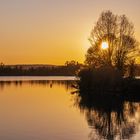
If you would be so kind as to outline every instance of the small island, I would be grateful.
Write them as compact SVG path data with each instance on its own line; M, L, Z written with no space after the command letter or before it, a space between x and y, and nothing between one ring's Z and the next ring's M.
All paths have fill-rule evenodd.
M140 55L139 44L135 37L134 32L134 27L133 25L125 15L116 15L114 14L110 11L103 11L91 32L90 38L89 39L91 46L88 50L86 54L85 66L84 68L80 70L79 74L80 80L77 87L79 88L80 94L82 97L84 92L88 93L83 95L86 96L90 96L93 94L98 94L96 95L105 94L112 94L115 96L133 96L135 95L140 96L138 92L140 88L140 80L136 78L136 71L137 59Z

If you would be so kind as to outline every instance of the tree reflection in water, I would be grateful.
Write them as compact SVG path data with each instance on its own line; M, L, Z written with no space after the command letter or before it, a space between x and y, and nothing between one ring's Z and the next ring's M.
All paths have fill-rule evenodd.
M86 117L88 124L91 129L91 133L89 134L89 138L92 140L99 140L103 139L112 140L118 139L119 140L128 139L132 138L137 131L140 120L140 103L133 102L125 99L125 97L121 97L114 94L103 94L89 93L84 93L80 91L74 98L75 104Z
M78 89L78 93L77 91L74 97L73 95L75 104L85 116L91 131L89 135L90 140L100 140L104 139L111 140L120 140L133 138L134 134L138 131L138 127L140 120L140 103L137 97L131 97L129 98L124 96L120 96L120 94L117 95L116 93L112 94L104 94L94 93L90 91L83 91L79 89ZM75 81L13 81L0 81L0 90L2 90L6 87L14 84L16 86L22 86L22 84L28 84L37 86L38 85L46 86L51 88L55 85L64 86L66 90L68 90L74 87L78 88L77 87Z

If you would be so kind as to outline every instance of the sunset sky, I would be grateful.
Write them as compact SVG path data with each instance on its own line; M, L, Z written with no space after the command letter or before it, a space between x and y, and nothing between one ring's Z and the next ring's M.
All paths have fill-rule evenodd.
M84 62L85 53L89 46L88 39L91 30L98 18L100 14L103 10L110 10L116 14L126 14L129 18L135 25L135 34L138 41L140 42L140 0L0 0L0 62L7 64L58 64L56 65L64 64L68 60L75 60L80 62Z

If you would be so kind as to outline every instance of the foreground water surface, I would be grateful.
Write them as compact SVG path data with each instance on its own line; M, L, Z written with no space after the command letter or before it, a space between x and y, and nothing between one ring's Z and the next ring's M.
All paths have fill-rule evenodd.
M46 78L36 77L27 78L23 77L14 77L10 78L6 77L0 77L0 139L3 140L100 140L104 139L113 140L127 139L138 140L140 139L140 101L126 101L118 99L116 103L108 102L107 103L102 100L100 102L100 97L92 100L90 99L82 99L76 94L72 94L77 90L71 86L76 84L75 77L50 77Z

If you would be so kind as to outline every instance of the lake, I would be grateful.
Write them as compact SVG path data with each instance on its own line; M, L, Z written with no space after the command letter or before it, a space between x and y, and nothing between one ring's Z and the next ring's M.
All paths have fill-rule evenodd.
M76 77L0 77L0 139L3 140L101 140L107 139L110 140L116 140L125 139L140 140L140 101L130 100L132 101L121 99L112 99L96 97L92 100L79 97L77 93L78 93L78 89L75 89L73 85L76 85Z

